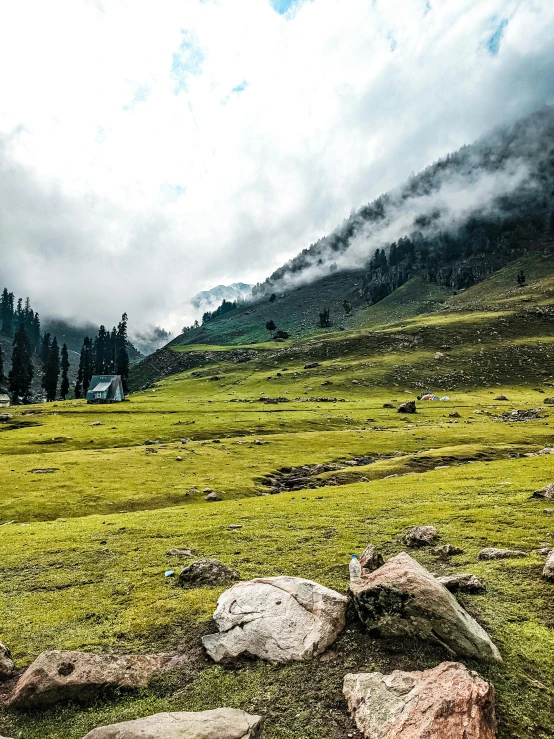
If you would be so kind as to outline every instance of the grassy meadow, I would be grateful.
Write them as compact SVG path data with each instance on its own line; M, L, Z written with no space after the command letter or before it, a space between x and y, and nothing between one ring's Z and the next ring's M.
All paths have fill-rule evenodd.
M240 364L222 361L167 377L121 404L100 407L74 401L11 408L12 420L0 423L0 640L10 647L18 668L24 668L44 649L138 652L182 650L187 658L177 671L157 677L146 690L110 696L90 706L67 705L26 713L0 708L0 734L20 739L78 739L95 726L166 710L199 710L228 705L266 716L266 739L345 739L353 730L340 689L346 672L430 668L448 657L441 649L413 643L386 643L366 635L353 618L330 652L311 662L276 666L246 659L227 667L206 660L199 639L212 628L211 619L221 588L180 589L164 572L179 569L192 560L167 554L171 548L191 548L198 557L215 557L238 569L242 578L288 574L310 578L346 593L349 555L374 542L387 558L403 550L402 537L411 525L434 524L441 542L463 547L464 553L445 562L420 549L413 555L434 573L472 572L487 583L486 595L459 597L464 606L489 632L504 657L502 665L466 663L496 685L499 739L547 739L554 736L554 586L540 578L544 559L535 550L554 541L553 503L532 498L533 491L554 480L554 456L523 456L554 444L554 406L543 402L554 395L554 323L521 307L530 295L534 305L551 305L552 286L544 268L525 292L479 286L440 305L421 315L421 305L438 297L424 292L414 309L387 321L381 305L378 327L369 328L360 310L349 328L280 344L256 346L256 358ZM373 461L318 475L312 488L268 496L267 478L281 469L323 462L345 463L369 454ZM480 563L476 556L484 545L526 549L528 558ZM426 389L451 397L449 401L418 403L418 413L404 417L395 407ZM542 408L538 418L523 423L500 420L503 412ZM205 502L205 487L220 493L221 502ZM275 405L262 402L263 397L288 399ZM174 349L200 352L202 345Z

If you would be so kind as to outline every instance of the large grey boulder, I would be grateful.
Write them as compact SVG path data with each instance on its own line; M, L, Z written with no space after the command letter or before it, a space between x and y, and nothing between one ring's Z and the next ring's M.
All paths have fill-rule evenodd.
M0 643L0 680L4 680L10 678L14 674L15 668L13 660L12 660L10 651L4 644Z
M430 670L410 672L395 671L388 675L377 673L347 674L344 680L343 691L358 728L366 739L461 739L495 739L497 726L495 716L493 686L459 663L445 662Z
M63 701L77 701L86 702L111 689L118 688L134 689L146 687L153 674L170 661L170 655L134 655L96 654L72 651L46 651L39 655L20 678L10 703L18 707L23 707L52 704Z
M495 560L511 558L522 558L528 556L527 552L520 550L503 549L490 547L480 550L478 557L479 560Z
M537 490L533 493L533 497L537 497L541 498L550 499L554 498L554 483L550 483L541 488Z
M542 574L545 578L549 580L554 581L554 549L550 551L550 552L545 563Z
M128 721L97 728L88 733L83 739L257 739L261 737L262 720L260 716L250 715L241 710L229 708L220 708L202 712L180 712L155 714L144 718Z
M451 593L429 572L410 556L403 552L391 559L380 569L351 583L350 588L357 613L369 630L383 637L411 637L441 644L452 654L501 662L500 653L485 631L462 607Z
M203 644L210 656L217 662L234 658L243 653L254 655L273 662L284 662L290 660L307 660L324 652L336 639L345 625L347 598L342 595L315 582L299 578L283 576L257 579L238 583L220 596L214 616L219 632L203 637Z
M216 559L200 559L185 567L178 576L178 586L186 587L219 586L238 580L239 576L238 572Z

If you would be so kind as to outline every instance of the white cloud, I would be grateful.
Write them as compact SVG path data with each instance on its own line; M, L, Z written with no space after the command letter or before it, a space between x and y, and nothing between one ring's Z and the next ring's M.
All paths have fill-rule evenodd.
M3 5L0 18L0 270L6 284L20 294L30 294L39 310L112 323L126 309L134 325L160 323L175 330L192 317L173 311L189 295L222 282L255 281L330 230L353 209L395 185L440 156L472 140L496 124L524 115L545 102L554 102L554 7L551 0L313 0L297 3L287 15L278 14L267 0L165 0L155 4L142 0L21 0Z

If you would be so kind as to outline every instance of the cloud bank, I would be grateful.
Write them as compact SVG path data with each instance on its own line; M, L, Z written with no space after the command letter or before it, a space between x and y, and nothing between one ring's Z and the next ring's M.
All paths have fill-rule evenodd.
M554 101L554 7L550 0L347 0L278 0L167 0L155 6L145 0L58 0L53 4L21 0L4 11L0 32L0 231L0 279L18 294L30 295L39 312L112 324L125 309L135 327L159 324L175 331L195 317L178 308L191 295L220 283L260 281L284 261L329 232L352 211L440 157L496 126ZM448 194L455 212L466 207L453 188Z

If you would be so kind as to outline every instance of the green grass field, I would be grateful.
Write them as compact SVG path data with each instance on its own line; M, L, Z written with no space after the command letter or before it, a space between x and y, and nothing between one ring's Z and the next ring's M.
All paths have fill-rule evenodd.
M78 739L95 726L166 710L198 710L227 705L267 716L266 739L345 739L353 730L340 689L346 672L426 668L448 657L438 649L412 643L393 645L371 638L353 621L337 641L330 659L276 666L245 660L232 667L216 666L204 657L198 640L211 629L210 620L221 588L180 589L164 572L189 562L167 555L171 548L191 548L199 556L216 557L238 569L242 578L283 574L305 576L346 593L349 554L375 542L387 558L403 550L402 535L413 525L434 524L441 542L463 547L465 553L445 563L418 549L414 556L434 573L473 572L487 583L486 595L459 597L465 607L489 632L505 658L501 665L466 663L496 684L500 739L546 739L554 736L554 587L539 576L545 559L534 551L546 542L554 546L554 516L544 514L549 502L531 498L533 491L554 480L554 457L522 455L554 444L554 407L543 402L554 394L554 321L510 303L510 272L503 281L465 302L456 295L449 311L430 294L411 287L404 312L397 295L388 313L384 305L359 311L346 331L322 333L284 344L256 346L254 359L238 364L226 360L170 376L119 405L100 407L74 401L13 408L13 420L0 424L1 641L9 646L20 669L46 649L141 652L181 649L191 657L183 668L155 679L147 690L110 696L88 707L70 705L29 713L0 709L0 734L20 739ZM285 468L321 462L345 462L363 454L378 457L377 461L319 475L316 488L265 496L267 476ZM526 549L529 558L481 563L476 556L483 545ZM396 405L428 388L452 400L421 403L415 416L397 414ZM543 272L527 288L534 304L549 305L551 282ZM540 417L527 423L497 420L507 410L540 408ZM221 494L222 502L204 502L206 486ZM261 402L262 397L289 399L275 406ZM319 367L304 370L307 361L319 361ZM510 401L494 400L502 392ZM187 353L206 349L188 346ZM433 302L425 314L420 306Z

